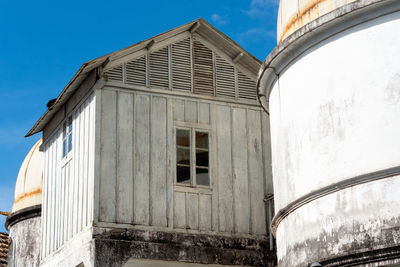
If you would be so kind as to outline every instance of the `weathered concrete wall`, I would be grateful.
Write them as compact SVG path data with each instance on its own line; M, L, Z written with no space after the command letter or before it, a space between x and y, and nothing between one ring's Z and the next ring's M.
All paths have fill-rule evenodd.
M274 85L269 102L271 118L271 129L275 199L275 208L278 213L277 230L278 259L281 266L301 266L316 260L332 259L336 257L387 248L398 245L400 205L396 192L400 191L400 184L398 179L400 156L400 119L400 36L396 33L400 26L400 13L396 12L362 24L335 35L307 51L296 60L283 72L279 74L279 81ZM378 251L374 257L384 257Z
M41 220L40 216L20 221L10 227L9 232L9 259L8 266L12 267L27 266L39 266L40 256L40 248L41 226Z
M104 266L136 266L140 263L145 264L140 266L147 266L145 259L150 260L163 261L165 266L174 266L174 262L196 263L199 265L187 265L192 266L215 264L249 266L274 266L270 263L274 256L268 249L268 240L265 236L257 239L252 237L248 238L230 236L202 234L192 234L180 232L172 232L149 230L112 228L106 228L94 227L93 234L96 252L96 259L95 266L101 267Z
M203 266L212 267L217 267L230 266L228 265L211 264L209 265L199 264L183 262L170 261L150 260L146 260L130 259L127 263L122 266L127 267L175 267L173 266L180 267L205 267Z

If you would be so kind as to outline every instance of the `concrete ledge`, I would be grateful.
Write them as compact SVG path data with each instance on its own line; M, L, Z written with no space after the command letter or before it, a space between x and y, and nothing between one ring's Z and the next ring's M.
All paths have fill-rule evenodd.
M289 214L301 207L312 201L332 193L357 185L391 177L395 176L400 175L400 166L395 167L354 177L322 188L318 190L311 192L297 199L278 211L272 220L271 225L272 232L274 236L276 236L276 232L279 225Z
M269 252L269 242L266 237L258 239L229 237L216 235L192 234L143 230L133 229L119 229L101 228L95 227L93 231L93 236L95 244L96 258L95 266L122 266L131 259L146 259L206 264L240 265L241 266L274 266L275 258L274 254Z
M334 258L326 260L320 262L323 266L330 267L340 267L353 266L361 264L371 264L375 263L378 265L370 265L373 266L399 266L400 262L400 246L391 247L382 249L370 250L363 252Z
M41 211L42 205L40 204L41 205L37 205L19 210L10 214L7 218L5 222L5 227L8 231L9 229L9 228L15 224L24 220L36 217L40 217L41 215Z

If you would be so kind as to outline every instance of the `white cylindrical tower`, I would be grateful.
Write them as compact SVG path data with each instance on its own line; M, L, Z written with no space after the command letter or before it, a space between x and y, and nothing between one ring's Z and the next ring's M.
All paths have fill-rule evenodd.
M275 233L279 266L305 266L317 261L324 266L371 266L400 263L400 35L400 1L396 0L281 0L278 21L278 45L266 59L259 73L258 90L260 101L270 115L273 175L276 214L271 227Z
M9 249L8 266L39 266L40 256L41 219L42 190L43 180L44 158L43 153L38 150L43 140L41 138L31 149L25 158L18 173L15 190L15 196L11 214L7 218L6 223L6 227L9 231Z

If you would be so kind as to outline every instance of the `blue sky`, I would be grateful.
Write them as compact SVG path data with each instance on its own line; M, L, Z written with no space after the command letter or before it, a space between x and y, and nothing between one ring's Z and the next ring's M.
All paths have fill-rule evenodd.
M276 24L278 0L202 0L195 1L185 0L165 1L160 0L138 1L96 1L92 0L80 1L71 0L67 1L38 1L0 0L0 7L0 171L0 211L10 211L13 199L15 182L21 163L32 145L40 138L40 134L27 138L23 137L34 123L46 109L46 104L48 100L56 97L78 69L82 63L125 47L201 17L208 21L262 61L276 45ZM4 231L4 217L0 217L0 231Z

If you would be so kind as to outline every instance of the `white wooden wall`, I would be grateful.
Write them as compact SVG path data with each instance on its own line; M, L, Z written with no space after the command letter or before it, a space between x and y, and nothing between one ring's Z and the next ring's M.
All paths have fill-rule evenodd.
M93 220L94 157L94 143L95 99L94 94L92 94L76 108L71 114L73 119L72 125L73 143L73 148L70 155L66 158L62 158L62 123L44 143L45 163L42 211L42 231L41 258L43 259L56 250L61 247L64 243L89 226Z
M231 104L188 97L183 97L107 87L96 92L98 107L97 122L99 151L96 169L96 187L95 221L102 223L117 223L207 231L230 232L249 234L266 234L264 198L265 193L272 190L265 178L271 179L268 168L270 155L267 136L262 132L268 132L268 119L259 106ZM175 184L176 169L174 128L178 126L184 126L209 129L211 154L210 161L211 189L189 188Z

